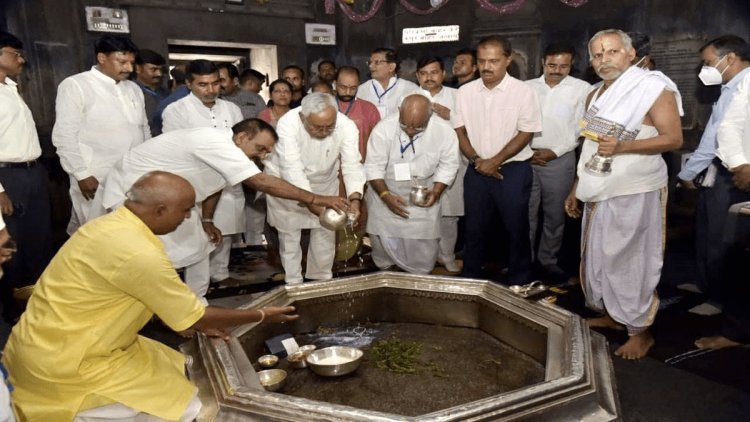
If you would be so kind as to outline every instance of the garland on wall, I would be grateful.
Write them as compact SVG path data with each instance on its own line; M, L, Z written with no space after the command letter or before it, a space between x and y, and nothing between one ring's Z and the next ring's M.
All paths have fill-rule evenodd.
M382 5L384 0L374 0L370 7L369 11L363 14L355 12L350 5L354 3L354 0L325 0L325 10L326 14L334 14L337 3L343 13L350 19L355 22L363 22L372 18L379 10ZM501 4L496 4L488 0L477 0L478 5L483 9L500 15L515 13L525 4L527 0L514 0ZM430 0L430 9L421 9L413 5L407 0L399 0L400 4L410 12L421 15L425 15L433 13L441 8L449 2L449 0ZM560 0L560 2L568 6L577 8L587 3L590 0Z

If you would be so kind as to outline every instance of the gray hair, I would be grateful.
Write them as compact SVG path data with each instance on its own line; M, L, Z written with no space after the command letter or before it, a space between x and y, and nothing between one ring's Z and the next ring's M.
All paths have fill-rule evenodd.
M333 107L336 111L338 106L336 100L331 94L317 92L306 95L301 102L301 112L303 116L307 117L311 114L316 114L321 113L329 107Z
M621 30L617 29L606 29L596 33L590 40L588 44L589 61L593 61L593 53L591 49L593 41L601 36L614 34L619 36L625 49L628 50L633 48L632 40L628 34Z

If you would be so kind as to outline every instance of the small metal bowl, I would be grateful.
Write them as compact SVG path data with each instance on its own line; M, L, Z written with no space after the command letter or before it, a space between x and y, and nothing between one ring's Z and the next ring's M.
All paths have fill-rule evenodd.
M287 375L286 371L279 369L270 369L268 370L264 370L257 373L261 384L266 390L271 391L278 391L284 386Z
M267 354L269 355L264 355L258 358L258 363L261 367L266 368L270 368L274 366L278 363L279 359L277 355Z
M413 205L417 206L424 207L427 203L428 198L427 197L429 189L427 186L412 186L410 193L410 200Z
M348 374L355 371L359 367L363 354L362 350L355 348L343 346L333 346L314 351L307 358L307 363L311 370L317 374L323 376L340 376Z
M290 367L299 369L308 367L306 361L307 354L300 350L292 354L287 357L287 361Z
M299 351L303 352L306 354L304 355L309 355L311 353L316 350L316 345L310 344L306 345L304 345L299 347Z

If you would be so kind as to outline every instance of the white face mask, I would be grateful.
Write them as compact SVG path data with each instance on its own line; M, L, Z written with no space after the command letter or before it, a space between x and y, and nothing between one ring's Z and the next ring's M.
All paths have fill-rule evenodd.
M722 77L728 66L721 72L715 67L711 66L703 66L698 76L702 83L707 86L719 85L723 82ZM726 55L718 61L716 65L718 66L721 62L726 56Z

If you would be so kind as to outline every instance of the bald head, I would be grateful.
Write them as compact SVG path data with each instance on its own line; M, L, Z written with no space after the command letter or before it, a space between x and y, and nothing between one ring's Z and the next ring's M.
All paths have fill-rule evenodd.
M195 205L195 192L191 184L181 176L163 171L154 171L141 176L133 185L126 195L125 206L137 216L157 235L167 234L175 230L185 219L189 217L190 211Z
M411 137L425 130L430 118L432 114L432 107L429 99L421 94L414 94L404 98L399 109L400 113L399 121L404 132Z

